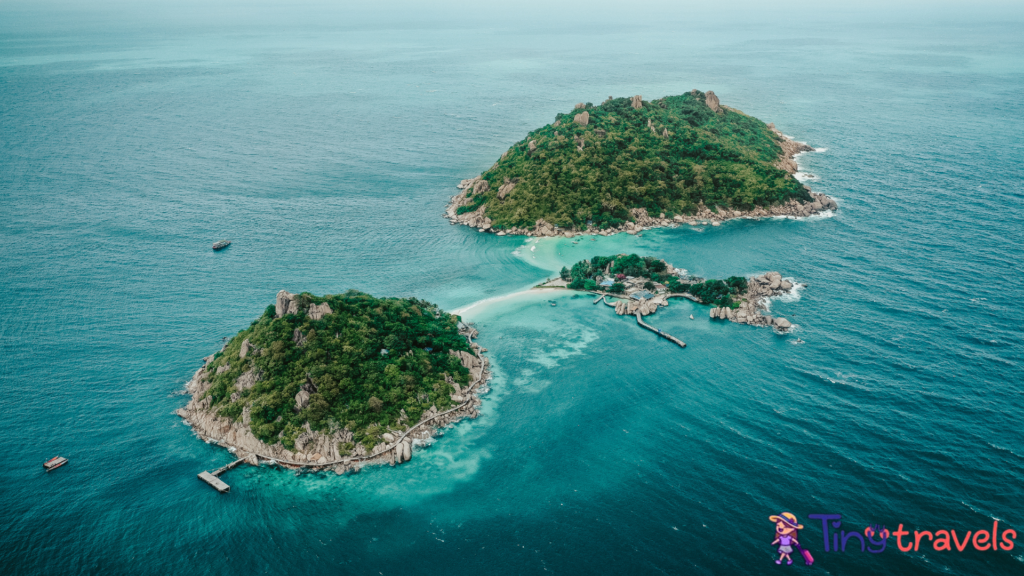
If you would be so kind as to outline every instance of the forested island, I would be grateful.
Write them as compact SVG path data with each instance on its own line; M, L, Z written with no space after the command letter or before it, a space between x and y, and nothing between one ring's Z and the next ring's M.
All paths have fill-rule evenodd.
M648 315L669 304L667 299L680 297L711 306L710 317L755 326L769 326L781 330L788 330L793 325L787 320L766 315L768 299L794 290L795 284L782 278L777 271L750 278L731 276L725 279L706 279L690 275L685 269L679 269L661 259L633 254L621 254L612 256L595 256L589 260L581 260L570 267L563 267L558 280L546 283L542 287L564 287L620 299L616 302L608 302L621 315Z
M259 459L273 460L282 465L333 469L340 474L370 462L402 463L411 457L412 441L432 437L436 428L466 417L477 417L478 393L488 378L488 363L473 340L477 331L427 302L411 298L378 298L356 291L318 297L308 293L292 294L282 290L260 317L226 343L221 351L208 357L186 386L192 400L177 413L204 439L220 443L255 464Z
M478 177L462 181L445 214L455 224L465 224L486 232L545 236L605 233L700 221L718 222L736 217L806 216L838 207L832 198L812 192L792 176L798 170L792 156L812 148L788 139L771 125L721 104L712 92L696 91L646 102L640 97L610 98L599 105L580 102L570 114L558 113L554 122L532 132L505 152L491 168Z

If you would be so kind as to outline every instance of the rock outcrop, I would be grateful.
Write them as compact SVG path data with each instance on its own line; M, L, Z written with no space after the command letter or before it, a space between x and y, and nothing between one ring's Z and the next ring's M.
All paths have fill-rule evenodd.
M711 309L709 313L711 319L727 320L738 323L759 326L771 326L781 331L787 330L793 326L788 320L765 315L769 299L788 293L794 288L794 284L782 278L781 274L777 272L769 272L763 275L748 279L747 292L743 295L741 303L735 308L727 307L716 307Z
M298 313L298 295L292 294L284 290L280 290L277 295L275 307L276 317L280 318L286 314L293 314Z
M630 98L630 104L633 109L641 109L643 105L642 100L642 95L635 95Z
M721 111L720 101L713 91L707 91L705 94L705 101L707 105L713 112L717 113Z
M326 302L321 304L311 304L307 313L312 320L321 320L324 316L334 313Z
M574 116L574 122L582 127L586 127L589 122L589 112L585 111L581 113Z
M498 199L503 200L511 194L515 186L515 182L508 181L499 187L498 194Z

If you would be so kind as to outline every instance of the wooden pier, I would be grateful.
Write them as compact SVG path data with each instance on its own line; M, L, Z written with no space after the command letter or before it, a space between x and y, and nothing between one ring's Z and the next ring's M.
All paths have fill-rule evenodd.
M647 324L643 321L639 312L636 315L637 324L667 339L685 349L686 344L680 340L652 326Z
M247 460L243 458L237 460L211 472L205 471L197 475L199 479L205 482L222 494L230 491L230 487L218 477L225 472L237 466Z

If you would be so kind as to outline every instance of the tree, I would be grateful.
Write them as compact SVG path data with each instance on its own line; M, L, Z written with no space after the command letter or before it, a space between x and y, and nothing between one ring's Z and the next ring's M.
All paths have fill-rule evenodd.
M383 402L375 396L371 396L369 400L368 399L368 404L371 410L378 413L380 412L383 406Z

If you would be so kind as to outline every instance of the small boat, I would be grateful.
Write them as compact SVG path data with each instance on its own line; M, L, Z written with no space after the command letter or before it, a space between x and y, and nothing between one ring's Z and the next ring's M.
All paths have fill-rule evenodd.
M212 247L214 251L220 250L225 248L231 244L231 240L221 240L214 243Z
M50 471L64 465L68 462L68 459L60 456L57 456L45 462L43 465L46 471Z

